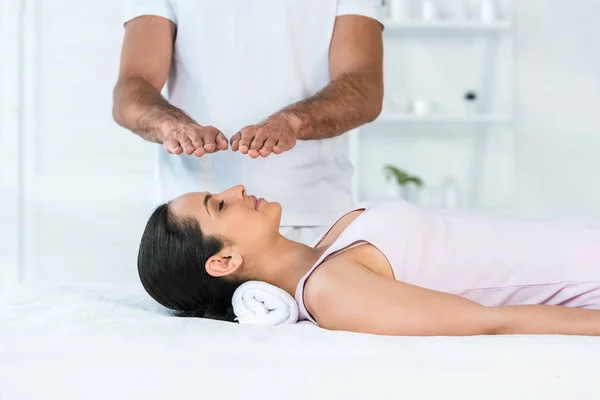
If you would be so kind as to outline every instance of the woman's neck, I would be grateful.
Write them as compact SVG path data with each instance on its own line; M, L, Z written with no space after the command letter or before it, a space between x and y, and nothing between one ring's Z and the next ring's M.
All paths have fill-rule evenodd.
M251 263L256 267L253 270L251 280L259 280L276 286L284 290L294 297L296 289L299 282L305 274L309 271L326 249L325 247L320 247L314 248L288 239L279 235L274 243L270 245L268 251L252 258Z

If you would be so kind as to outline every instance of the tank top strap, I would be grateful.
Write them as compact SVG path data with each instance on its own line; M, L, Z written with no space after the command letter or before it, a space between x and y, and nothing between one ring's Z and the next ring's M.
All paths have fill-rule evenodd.
M314 323L317 323L310 315L305 307L303 299L304 286L307 280L311 275L323 262L327 257L345 247L348 246L348 239L346 232L359 221L364 214L373 206L373 202L361 202L338 218L318 239L312 247L316 247L338 222L345 216L355 211L363 209L364 213L359 216L346 227L346 228L323 254L319 258L307 273L301 279L296 289L295 298L297 303L298 303L301 319L307 319Z
M339 221L345 216L355 211L363 209L366 211L372 206L372 202L367 201L363 201L356 204L353 208L349 210L344 213L339 217L320 235L317 238L311 245L312 248L316 247Z

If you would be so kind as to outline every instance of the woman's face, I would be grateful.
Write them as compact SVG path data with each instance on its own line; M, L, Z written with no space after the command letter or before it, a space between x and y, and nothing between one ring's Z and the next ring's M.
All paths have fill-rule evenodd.
M204 235L208 236L215 235L222 237L234 245L239 253L243 255L251 254L261 250L266 244L271 242L271 238L277 237L281 218L281 207L279 203L266 201L247 194L244 187L240 185L231 188L221 193L215 194L204 192L185 194L172 201L170 205L171 211L177 215L193 217L197 220Z

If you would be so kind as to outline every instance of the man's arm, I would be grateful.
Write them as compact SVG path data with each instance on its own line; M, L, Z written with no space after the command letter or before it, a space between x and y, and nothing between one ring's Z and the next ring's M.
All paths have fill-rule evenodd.
M332 81L314 96L291 105L274 114L261 123L244 128L231 139L232 149L254 157L260 156L267 157L271 152L279 154L292 148L297 140L310 140L334 137L376 119L381 112L383 97L383 56L382 27L376 20L362 16L346 15L337 18L330 48L330 73Z
M378 21L362 16L348 15L337 18L330 48L330 67L331 83L313 96L283 109L281 113L285 115L291 115L297 132L297 139L302 140L322 139L336 136L376 119L381 111L384 91L383 78L383 55L382 28Z
M405 283L385 278L375 274L363 266L356 264L351 265L332 262L317 269L307 282L304 297L307 309L323 328L385 335L420 336L459 336L493 334L559 334L600 336L600 310L587 310L556 306L532 305L501 307L486 307L459 296L426 289Z
M194 154L201 157L204 153L227 149L227 138L214 127L202 127L180 109L168 103L160 93L166 82L171 63L175 30L174 23L165 18L153 16L143 16L127 22L122 50L119 77L114 90L113 117L118 124L130 130L146 140L157 143L163 143L164 149L173 154Z

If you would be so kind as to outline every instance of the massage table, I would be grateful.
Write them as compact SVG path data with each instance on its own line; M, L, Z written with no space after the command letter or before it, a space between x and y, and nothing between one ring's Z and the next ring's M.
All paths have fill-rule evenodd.
M68 284L41 282L18 286L0 295L0 400L41 399L301 399L486 399L600 399L600 337L556 336L388 337L323 330L307 322L280 326L244 325L208 320L176 317L149 298L139 284Z

